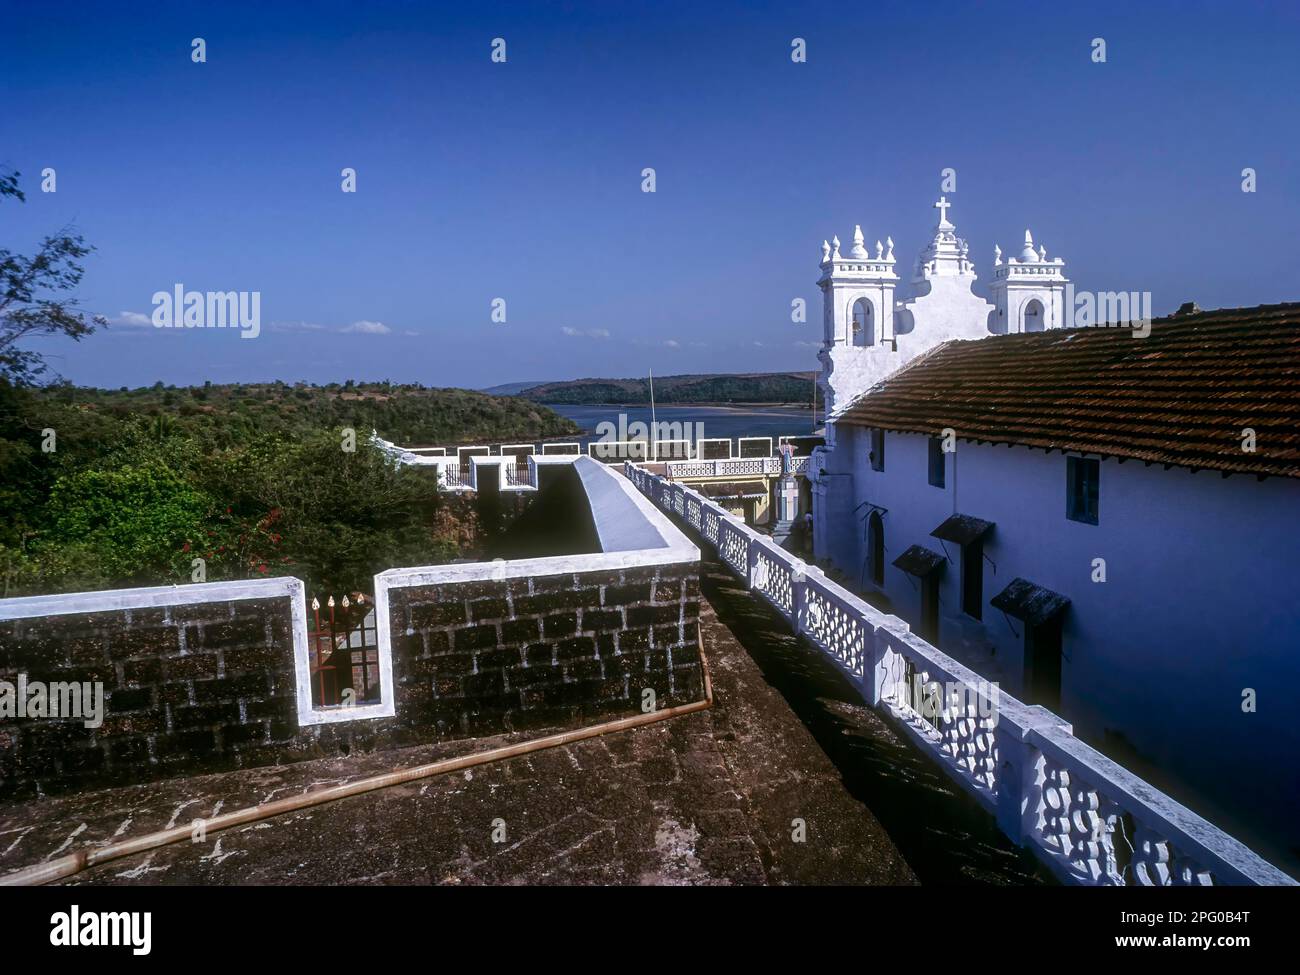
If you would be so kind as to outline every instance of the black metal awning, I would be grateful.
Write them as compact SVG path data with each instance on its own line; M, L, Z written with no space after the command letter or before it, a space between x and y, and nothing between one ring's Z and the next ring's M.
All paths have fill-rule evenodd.
M713 500L755 499L767 497L768 493L763 484L756 482L716 482L694 485L707 497Z
M1001 592L990 600L992 606L1032 626L1040 625L1051 620L1065 610L1070 604L1069 598L1021 578L1017 577Z
M963 546L980 539L994 527L994 523L967 515L954 514L931 532L931 536Z
M946 560L945 556L918 545L912 545L891 563L904 572L919 578L924 578L942 567Z

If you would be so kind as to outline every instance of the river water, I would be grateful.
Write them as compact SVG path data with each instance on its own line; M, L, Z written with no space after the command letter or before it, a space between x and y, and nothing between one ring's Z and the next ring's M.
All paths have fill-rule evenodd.
M661 439L688 439L692 441L703 438L733 439L744 436L771 436L774 444L778 436L809 436L812 432L812 410L788 407L659 406L654 410L654 418L661 426ZM647 406L545 404L561 415L571 419L583 428L582 445L598 438L597 429L602 422L612 423L616 431L625 430L633 423L640 422L648 427L651 422L651 409ZM676 425L670 437L663 437L662 427L664 423ZM621 434L613 439L625 439Z

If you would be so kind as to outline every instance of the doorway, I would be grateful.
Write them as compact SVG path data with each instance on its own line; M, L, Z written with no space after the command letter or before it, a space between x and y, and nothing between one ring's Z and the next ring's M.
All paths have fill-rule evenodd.
M1025 625L1024 691L1027 703L1042 705L1059 713L1062 669L1061 664L1061 623L1059 617L1036 625Z
M883 521L879 512L873 510L868 519L868 551L870 575L874 585L884 587L884 534Z
M938 646L939 630L939 572L929 572L920 579L921 591L921 622L919 635L927 642L934 646Z

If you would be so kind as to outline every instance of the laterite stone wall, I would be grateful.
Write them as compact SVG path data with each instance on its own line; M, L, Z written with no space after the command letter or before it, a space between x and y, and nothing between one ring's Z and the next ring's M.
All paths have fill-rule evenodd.
M290 597L281 597L0 620L0 679L16 685L19 673L41 682L103 682L104 718L100 728L86 728L81 718L0 718L0 799L21 798L84 787L131 783L193 772L264 763L278 754L272 743L297 736Z
M399 715L456 734L480 735L531 725L585 723L605 716L640 713L645 689L653 689L656 708L698 700L704 695L698 641L699 590L698 561L615 571L582 572L495 581L480 581L391 590L389 600Z
M298 727L291 595L0 620L0 681L103 682L105 717L100 728L86 728L81 718L0 718L0 801L327 756L365 749L592 721L607 716L640 713L645 688L653 689L657 709L703 696L698 646L698 561L655 567L389 590L396 716Z

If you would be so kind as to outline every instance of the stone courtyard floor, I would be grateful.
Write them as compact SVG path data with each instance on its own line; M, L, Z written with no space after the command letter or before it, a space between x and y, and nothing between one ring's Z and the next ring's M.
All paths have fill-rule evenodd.
M1002 838L989 817L867 707L835 668L792 637L786 625L706 555L701 618L716 702L712 710L334 802L211 835L203 844L181 843L92 868L67 882L85 884L789 884L1044 883L1031 858ZM187 778L0 807L0 873L87 848L306 791L541 735L533 732ZM796 819L805 822L804 841L795 841Z

